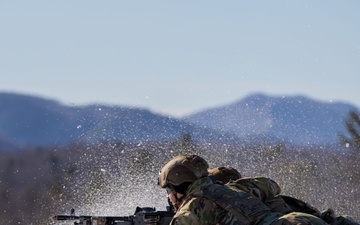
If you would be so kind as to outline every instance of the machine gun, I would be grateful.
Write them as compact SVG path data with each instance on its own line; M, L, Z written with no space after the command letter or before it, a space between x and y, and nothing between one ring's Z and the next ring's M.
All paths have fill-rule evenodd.
M155 208L149 207L137 207L135 211L134 215L126 216L75 216L75 210L71 209L70 215L55 215L52 220L59 221L74 221L74 225L168 225L173 217L175 213L169 208L165 211L156 211Z

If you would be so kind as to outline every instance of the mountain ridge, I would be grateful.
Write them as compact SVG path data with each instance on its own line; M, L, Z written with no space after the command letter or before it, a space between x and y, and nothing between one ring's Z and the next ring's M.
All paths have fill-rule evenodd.
M0 141L4 140L0 145L0 149L12 146L18 148L24 148L30 146L61 146L66 145L72 142L82 142L95 144L102 141L113 142L123 141L128 142L170 141L180 137L183 133L190 133L199 140L208 141L219 138L224 140L237 139L237 137L215 131L216 130L200 128L178 119L156 114L147 109L141 108L101 105L69 106L63 105L55 101L36 97L16 94L0 93Z
M130 142L173 141L188 133L198 142L207 143L230 143L259 142L263 141L267 143L284 142L297 145L320 144L332 144L338 141L337 134L346 132L344 121L349 110L359 111L355 106L341 102L331 103L320 102L303 96L270 96L259 93L248 96L233 103L204 110L185 117L177 118L156 114L145 108L137 108L124 106L93 104L81 106L67 106L53 100L29 95L0 92L0 149L23 148L27 146L61 146L78 141L89 143L96 143L100 141L115 142L119 141Z
M307 143L316 144L337 142L337 134L346 132L344 122L350 110L359 111L356 107L350 104L339 102L329 103L321 102L302 96L268 96L264 94L253 94L233 103L201 111L183 118L184 120L196 125L201 126L210 127L214 129L230 131L241 137L263 134L273 135L281 140L296 144ZM328 132L323 131L328 130Z

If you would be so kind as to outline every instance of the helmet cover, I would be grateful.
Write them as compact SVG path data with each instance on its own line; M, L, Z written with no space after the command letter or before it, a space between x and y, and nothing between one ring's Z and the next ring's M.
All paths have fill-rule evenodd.
M208 175L208 167L209 169L208 163L204 159L199 156L186 154L187 155L180 155L175 157L166 164L161 170L159 176L159 185L163 188L167 187L170 184L176 186L180 185L181 183L188 182L193 182L200 178L204 177Z

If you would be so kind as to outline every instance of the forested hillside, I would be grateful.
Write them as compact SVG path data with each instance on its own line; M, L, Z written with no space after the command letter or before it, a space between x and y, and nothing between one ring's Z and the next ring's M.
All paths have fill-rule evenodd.
M76 209L77 214L110 215L131 215L137 206L143 207L148 206L155 207L159 210L164 210L167 203L164 191L157 187L157 180L158 172L165 162L178 153L196 153L201 155L209 161L211 166L231 166L239 170L243 176L268 176L278 182L282 188L282 193L300 198L312 204L321 210L325 210L330 207L340 214L347 213L359 220L360 188L360 151L356 148L348 148L336 152L323 149L290 149L282 144L261 146L209 145L200 145L193 141L191 136L185 134L175 142L131 145L123 143L102 143L94 146L77 143L62 148L42 149L30 149L19 152L1 152L0 165L0 206L0 224L47 224L51 223L50 217L55 214L69 213L71 208Z

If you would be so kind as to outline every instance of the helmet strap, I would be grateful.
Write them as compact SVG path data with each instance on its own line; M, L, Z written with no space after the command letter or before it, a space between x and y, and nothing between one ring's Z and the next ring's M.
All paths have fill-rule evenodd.
M181 205L185 197L184 193L180 198L177 196L178 192L176 192L173 185L171 184L167 185L170 187L172 191L175 198L176 202L174 206L176 210L179 209L179 208Z

